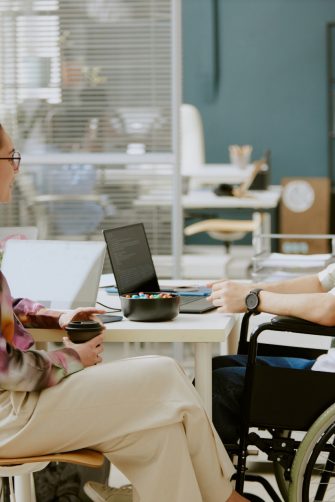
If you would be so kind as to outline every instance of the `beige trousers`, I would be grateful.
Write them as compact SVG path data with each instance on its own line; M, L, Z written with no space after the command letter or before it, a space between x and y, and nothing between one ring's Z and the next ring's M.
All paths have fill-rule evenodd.
M57 385L40 392L36 400L36 393L27 394L19 409L11 411L10 425L5 446L3 439L6 430L5 421L1 420L2 445L0 455L9 457L39 454L90 447L103 452L110 461L118 467L133 484L141 502L224 502L233 491L229 481L234 470L224 448L204 410L199 396L179 365L173 359L156 356L145 356L117 361L88 368L70 376ZM31 413L30 397L35 404Z

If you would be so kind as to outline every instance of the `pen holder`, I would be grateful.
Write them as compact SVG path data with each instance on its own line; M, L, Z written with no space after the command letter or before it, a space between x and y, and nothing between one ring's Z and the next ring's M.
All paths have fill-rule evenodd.
M251 145L245 145L241 146L237 145L230 145L229 148L229 155L231 164L243 169L244 168L250 163L251 155L253 148Z

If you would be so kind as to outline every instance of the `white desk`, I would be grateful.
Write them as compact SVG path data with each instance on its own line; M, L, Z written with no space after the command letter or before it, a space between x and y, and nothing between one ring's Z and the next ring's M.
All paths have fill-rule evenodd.
M271 219L269 214L269 210L274 209L278 206L281 194L281 186L271 186L265 190L256 190L248 191L244 197L226 196L217 196L213 191L214 186L221 183L232 184L240 184L247 180L251 174L254 168L254 164L250 164L243 169L231 164L203 164L192 168L182 170L181 175L187 183L187 188L188 192L182 196L181 204L183 210L226 209L251 209L255 212L262 212L262 222L261 233L271 233ZM135 207L151 207L158 212L160 208L168 208L172 206L173 202L173 194L158 187L146 185L133 203Z
M185 178L189 178L190 182L194 182L208 184L208 183L215 184L223 183L232 184L239 184L246 180L250 175L254 167L253 163L249 165L244 169L230 164L212 164L205 164L189 169L183 169L181 175Z
M219 196L209 189L201 189L193 190L182 196L182 205L183 209L204 209L208 208L225 209L249 209L268 210L276 208L279 202L281 195L281 190L280 186L271 186L266 190L258 190L248 191L244 197L226 196ZM134 206L171 206L172 202L172 196L156 189L152 189L146 193L139 196L134 202Z
M244 197L226 196L218 196L210 189L201 189L193 190L182 196L182 206L183 210L228 209L253 209L255 219L261 214L261 227L259 230L261 234L271 234L271 216L269 211L276 208L279 203L281 195L281 186L271 186L266 190L258 190L248 191ZM170 197L163 197L161 193L151 190L134 201L134 206L152 206L158 209L165 206L171 206L172 201Z
M182 205L184 209L199 209L212 208L223 209L227 208L232 209L243 209L268 210L276 208L279 202L281 194L281 190L279 186L271 186L266 190L252 191L248 191L244 197L226 196L218 196L212 190L204 189L194 190L183 196L182 201Z
M195 371L196 387L203 400L206 408L211 417L212 399L212 343L226 341L234 327L236 319L235 315L226 315L213 311L203 314L181 314L172 321L164 322L135 322L129 321L125 318L120 322L106 325L105 342L183 342L195 344ZM62 335L61 330L51 329L30 329L29 331L36 342L60 342ZM101 289L97 299L111 306L119 306L119 297L112 295L108 295ZM167 286L170 281L164 281ZM107 280L108 285L113 282Z

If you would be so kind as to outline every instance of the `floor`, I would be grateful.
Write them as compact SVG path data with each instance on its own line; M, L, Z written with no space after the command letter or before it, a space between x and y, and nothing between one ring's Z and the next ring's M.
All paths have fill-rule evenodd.
M231 256L227 259L220 248L210 246L205 249L202 247L192 247L192 250L186 250L186 260L184 260L184 269L188 272L183 276L190 279L199 278L218 279L218 274L222 277L227 277L233 279L241 279L250 277L250 268L252 252L251 248L247 246L237 246L232 248ZM152 344L129 344L125 347L120 344L113 344L113 346L106 347L105 360L117 358L129 353L134 355L146 353L159 353L173 356L172 349L170 344ZM267 479L278 493L271 465L261 455L250 459L248 468L249 472L261 474ZM265 502L271 502L270 498L265 491L262 486L257 483L246 483L246 492L252 493L257 495ZM191 344L185 344L184 349L184 366L191 379L193 375L193 363L192 348ZM112 467L108 483L112 486L120 486L129 482L115 467ZM170 264L166 260L158 259L155 263L160 277L164 277ZM215 348L218 354L220 349L219 345ZM201 271L203 277L199 277L199 271Z

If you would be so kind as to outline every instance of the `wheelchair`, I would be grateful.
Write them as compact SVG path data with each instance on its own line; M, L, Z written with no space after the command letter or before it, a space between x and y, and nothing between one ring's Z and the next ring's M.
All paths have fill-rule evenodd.
M238 350L238 354L248 354L240 429L240 442L236 445L226 445L227 450L237 458L236 490L242 494L246 480L260 481L274 502L284 502L335 501L335 373L266 366L257 363L256 355L298 357L313 359L326 352L321 350L263 344L258 342L259 336L266 330L334 337L335 327L326 327L297 318L278 316L257 326L248 340L248 331L251 314L247 313L243 316ZM282 499L277 494L269 483L262 476L248 474L246 466L249 447L255 447L266 454L268 459L273 462L275 476ZM298 434L303 439L295 439L293 431L303 431ZM255 497L250 500L261 500Z

